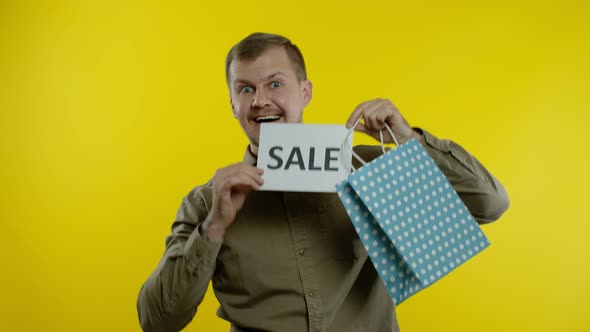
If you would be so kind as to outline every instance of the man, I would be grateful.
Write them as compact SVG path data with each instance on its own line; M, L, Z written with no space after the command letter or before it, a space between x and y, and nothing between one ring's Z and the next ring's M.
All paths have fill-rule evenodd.
M232 331L399 331L392 301L389 297L336 194L258 191L263 182L262 170L255 167L261 122L301 123L304 109L312 99L312 83L307 79L304 61L299 49L283 36L255 33L242 40L231 49L226 60L226 76L231 98L232 111L250 141L243 162L218 169L211 181L195 188L184 198L166 242L166 251L158 266L142 287L137 304L140 323L144 331L178 331L191 321L205 293L210 279L220 304L218 315L232 323ZM349 128L361 117L365 120L355 128L379 139L379 132L387 122L401 144L413 138L418 139L438 164L479 223L495 221L508 208L508 198L501 184L474 158L454 142L438 139L425 131L411 128L394 105L388 99L376 99L358 105L346 123ZM355 147L364 160L373 159L381 153L380 147Z

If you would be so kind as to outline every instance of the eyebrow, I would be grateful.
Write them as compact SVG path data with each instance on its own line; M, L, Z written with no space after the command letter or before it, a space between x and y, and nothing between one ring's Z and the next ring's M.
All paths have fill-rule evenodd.
M274 73L269 75L264 79L268 81L278 76L288 76L284 73L279 71L279 72ZM252 83L246 80L242 79L236 79L234 82L234 87L235 85L244 84L251 85Z

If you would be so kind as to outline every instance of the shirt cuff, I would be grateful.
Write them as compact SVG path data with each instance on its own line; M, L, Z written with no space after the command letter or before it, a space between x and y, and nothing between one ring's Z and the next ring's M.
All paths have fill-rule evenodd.
M449 140L443 140L439 139L426 130L420 128L414 127L414 130L421 134L420 143L425 147L430 147L443 152L450 152Z
M223 242L218 242L210 241L202 235L201 222L190 236L185 246L185 255L191 268L195 269L204 266L210 266L214 264Z

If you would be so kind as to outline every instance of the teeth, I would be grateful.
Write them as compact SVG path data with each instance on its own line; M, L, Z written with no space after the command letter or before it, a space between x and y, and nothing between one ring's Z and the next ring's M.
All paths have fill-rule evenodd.
M267 115L263 116L257 117L256 116L255 121L259 122L268 121L273 121L278 119L281 117L278 115Z

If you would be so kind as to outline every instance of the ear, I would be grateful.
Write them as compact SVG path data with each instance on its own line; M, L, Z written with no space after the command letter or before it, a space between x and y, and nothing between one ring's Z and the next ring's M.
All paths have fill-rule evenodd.
M232 111L234 118L238 118L238 115L236 110L234 106L233 100L230 96L230 102L232 110Z
M303 86L303 91L304 103L304 107L308 106L311 101L312 97L312 87L313 89L312 82L309 80L305 80L302 82Z

